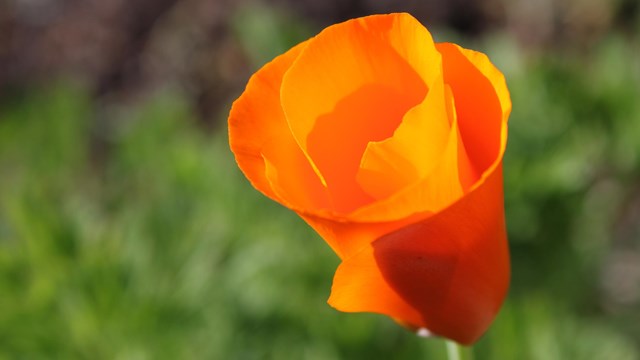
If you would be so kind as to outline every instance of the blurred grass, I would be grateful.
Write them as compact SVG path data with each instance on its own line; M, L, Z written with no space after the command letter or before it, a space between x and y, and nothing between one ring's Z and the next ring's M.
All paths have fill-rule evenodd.
M108 122L95 122L100 107L83 88L63 81L4 98L0 115L0 359L79 358L102 359L442 359L445 355L443 343L417 338L380 315L338 313L325 304L338 258L299 218L255 192L235 167L222 126L210 135L198 126L191 104L181 92L160 92L143 103L111 115ZM601 279L607 256L621 244L637 250L640 245L632 230L627 238L614 232L627 200L638 190L640 180L640 61L638 43L612 33L588 57L570 53L529 54L501 33L472 46L486 51L507 76L514 104L505 167L506 204L513 261L513 281L510 296L493 327L475 348L476 359L640 359L640 304L632 303L608 309ZM306 35L305 26L287 25L285 17L273 15L261 25L252 13L239 13L237 21L253 23L255 28L237 26L239 42L256 53L251 55L256 67L271 57L275 45L285 48ZM273 37L263 49L253 45L268 33Z

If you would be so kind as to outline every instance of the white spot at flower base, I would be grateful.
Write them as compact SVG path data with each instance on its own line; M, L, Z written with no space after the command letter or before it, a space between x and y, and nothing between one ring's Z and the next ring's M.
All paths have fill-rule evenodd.
M416 335L420 337L426 338L434 336L428 329L424 328L420 328L416 331Z

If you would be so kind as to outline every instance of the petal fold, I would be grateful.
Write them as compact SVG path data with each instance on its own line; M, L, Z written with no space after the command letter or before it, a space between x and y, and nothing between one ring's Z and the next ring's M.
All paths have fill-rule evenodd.
M349 312L374 312L387 315L414 328L425 327L434 334L452 339L463 344L472 344L486 331L499 309L506 295L509 281L509 261L502 198L502 173L500 165L480 187L476 188L463 199L442 212L383 236L350 258L343 261L336 272L329 303L339 310Z
M476 173L481 174L488 170L502 155L506 141L506 124L511 108L511 103L504 78L501 72L495 68L484 54L463 48L455 44L447 43L437 43L436 47L443 57L444 80L451 88L454 95L462 139L469 154Z
M357 177L358 182L365 191L377 199L383 199L414 183L427 176L439 162L440 157L446 145L451 125L450 116L456 116L448 111L445 96L445 89L442 76L436 78L430 86L428 94L421 103L410 110L404 116L402 122L391 137L381 141L373 141L368 144L361 160L360 167Z
M280 89L283 76L309 42L303 42L267 64L251 77L243 94L233 103L228 122L230 147L240 168L253 186L269 197L286 205L320 210L330 208L326 189L293 138L280 104Z
M327 28L314 38L293 64L285 76L281 88L282 105L294 137L309 160L325 179L336 212L345 214L376 199L362 189L356 179L362 155L369 141L380 141L390 137L401 122L406 112L425 98L428 86L438 74L441 55L437 51L427 30L416 20L408 14L393 14L389 15L377 15L352 20Z
M459 131L456 108L451 90L446 86L445 91L445 109L451 121L451 127L445 138L446 142L442 152L427 176L386 199L382 200L361 208L354 212L353 217L362 221L372 219L387 219L392 220L404 218L418 214L427 214L439 212L460 199L477 178L470 160L468 156Z

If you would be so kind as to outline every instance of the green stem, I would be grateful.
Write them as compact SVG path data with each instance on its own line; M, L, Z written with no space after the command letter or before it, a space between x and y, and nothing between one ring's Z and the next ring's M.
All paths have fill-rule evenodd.
M449 340L445 340L446 347L447 351L447 356L448 360L462 360L462 353L460 345L459 345L453 341Z

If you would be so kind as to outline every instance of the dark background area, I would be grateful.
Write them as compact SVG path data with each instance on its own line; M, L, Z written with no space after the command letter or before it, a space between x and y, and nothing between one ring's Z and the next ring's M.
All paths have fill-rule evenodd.
M238 171L226 142L226 118L231 102L241 93L250 75L268 60L333 23L366 14L408 11L428 27L438 41L451 41L486 53L506 75L513 102L505 170L506 209L513 267L511 293L495 323L474 349L476 359L640 359L640 2L631 0L364 1L98 0L6 0L0 3L0 358L152 358L275 359L443 359L445 347L439 341L419 339L380 315L338 313L325 304L338 258L299 218L255 192Z

